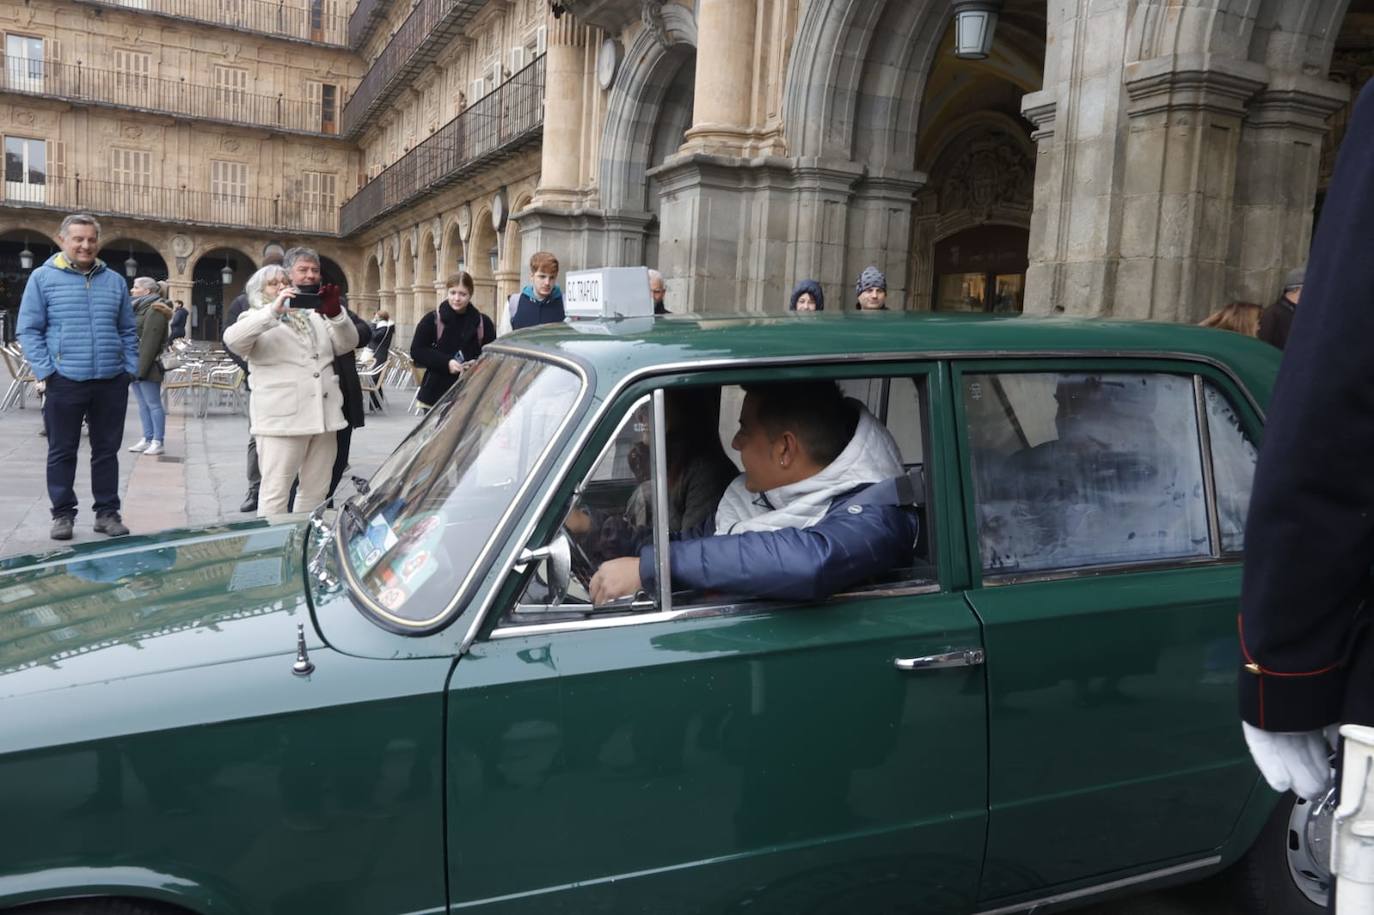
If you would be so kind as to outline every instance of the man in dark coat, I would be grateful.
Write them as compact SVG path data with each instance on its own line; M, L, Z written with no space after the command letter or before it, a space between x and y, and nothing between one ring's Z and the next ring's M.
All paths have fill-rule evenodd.
M343 397L343 409L348 425L338 431L336 459L332 471L328 497L332 497L348 465L353 429L363 427L365 423L365 408L360 380L357 369L355 350L335 357L333 364ZM372 340L373 328L345 306L345 310L358 333L358 348L367 347ZM326 292L321 289L322 298Z
M670 567L674 589L706 590L759 598L818 600L912 561L918 532L916 504L919 495L904 470L899 449L886 429L859 403L845 400L834 382L790 382L747 386L734 445L746 470L725 491L713 517L697 529L672 539ZM648 544L635 555L603 562L589 584L595 605L656 587L656 549Z
M1266 308L1261 316L1258 338L1280 349L1284 349L1291 331L1292 323L1303 288L1305 277L1305 269L1299 268L1286 273L1283 294L1277 301Z
M246 462L248 489L244 499L239 508L240 512L255 513L258 507L258 497L261 479L257 453L256 438L249 434L246 452ZM224 325L226 330L234 324L239 317L248 307L248 299L246 293L240 293L230 304ZM245 372L245 388L249 389L251 385L248 363L226 347L229 357Z
M1374 361L1367 350L1374 339L1374 260L1367 249L1374 234L1374 85L1369 84L1356 103L1313 244L1308 273L1314 280L1293 326L1272 399L1256 473L1246 535L1240 630L1244 666L1240 676L1240 707L1246 738L1258 766L1272 787L1312 798L1324 791L1328 781L1326 727L1338 723L1374 725L1374 663L1367 608L1374 551L1374 475L1368 470L1374 450Z

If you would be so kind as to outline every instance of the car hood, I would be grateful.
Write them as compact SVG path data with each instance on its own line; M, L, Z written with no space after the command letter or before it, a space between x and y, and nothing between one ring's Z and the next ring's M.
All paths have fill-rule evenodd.
M306 521L275 524L257 521L119 540L0 560L0 700L93 684L106 684L166 671L295 651L295 621L309 623L301 570ZM319 644L310 625L305 626L310 645Z

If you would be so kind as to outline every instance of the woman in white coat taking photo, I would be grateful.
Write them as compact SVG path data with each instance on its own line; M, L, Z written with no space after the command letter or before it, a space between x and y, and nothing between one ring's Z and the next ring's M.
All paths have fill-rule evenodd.
M336 287L321 288L317 307L292 307L292 301L300 295L281 266L271 264L255 272L245 286L249 306L223 335L226 346L248 363L252 382L250 397L250 433L256 438L261 477L258 516L281 514L294 509L288 503L292 482L300 477L294 507L295 511L310 511L326 499L337 445L336 431L346 426L340 386L332 365L335 356L351 352L357 346L357 331L342 308Z

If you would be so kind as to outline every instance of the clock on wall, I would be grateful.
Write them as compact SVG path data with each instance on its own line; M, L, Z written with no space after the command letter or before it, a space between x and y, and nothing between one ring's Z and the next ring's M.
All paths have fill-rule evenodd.
M597 75L600 87L604 90L609 89L614 81L620 60L620 48L618 42L611 38L607 38L603 41L598 52L596 61Z

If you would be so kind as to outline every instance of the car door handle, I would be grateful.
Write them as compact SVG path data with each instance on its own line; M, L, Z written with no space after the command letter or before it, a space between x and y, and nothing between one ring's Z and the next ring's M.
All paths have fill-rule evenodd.
M967 648L934 655L912 658L898 658L893 662L899 670L910 671L966 667L982 665L985 660L985 651L981 648Z

